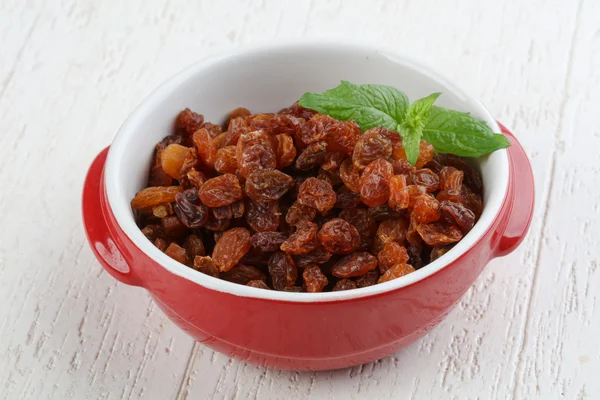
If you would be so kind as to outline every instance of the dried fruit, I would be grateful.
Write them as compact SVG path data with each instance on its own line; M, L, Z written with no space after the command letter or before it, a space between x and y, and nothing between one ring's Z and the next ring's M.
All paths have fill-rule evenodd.
M287 212L285 220L290 225L295 226L301 221L311 221L315 218L317 211L314 207L306 206L297 201L295 201L289 208Z
M464 172L450 166L444 166L440 171L439 175L440 185L440 190L447 191L451 190L455 190L460 191L464 175Z
M283 290L284 288L293 286L297 278L297 269L290 255L281 251L277 251L271 256L268 263L268 269L271 277L272 285L275 290Z
M357 284L353 281L349 279L342 279L335 283L335 284L332 289L332 291L341 291L355 289L357 288Z
M187 257L186 250L175 243L171 243L167 248L165 251L165 255L166 254L173 259L183 264L187 263Z
M363 133L360 138L354 149L352 157L353 163L356 168L361 171L370 163L378 159L386 160L392 155L392 144L389 138L379 132L381 128L372 128Z
M296 169L306 171L310 170L321 164L325 157L327 153L327 143L323 142L317 142L309 145L304 149L302 151L296 160L295 165Z
M176 204L175 204L174 209L175 213L181 222L187 227L192 229L203 227L208 218L208 211L206 206L200 202L198 195L198 190L194 189L189 189L183 192L178 193L175 199Z
M207 256L195 256L193 263L193 268L198 271L216 278L219 278L219 270L216 264L212 258Z
M156 238L153 243L160 251L165 252L168 246L168 244L166 240L162 238Z
M241 135L237 143L236 156L237 158L239 174L245 178L251 173L260 169L275 168L277 164L276 159L276 155L269 137L263 131L258 131Z
M294 180L288 175L276 169L262 169L253 172L248 175L245 185L245 192L247 196L256 201L264 201L277 200L283 196L294 184Z
M250 249L250 234L248 230L244 228L232 228L224 233L220 240L216 243L213 252L212 257L221 271L222 272L230 270Z
M360 245L360 237L356 228L348 222L339 218L335 218L322 225L322 226L318 233L318 239L322 246L328 251L334 254L348 254L357 250Z
M367 252L358 252L345 256L336 262L332 269L332 274L339 278L348 278L361 276L374 269L377 267L377 259L371 254Z
M376 222L368 216L368 211L363 208L356 208L352 209L347 209L340 212L339 217L351 223L357 230L361 239L360 249L365 250L369 247L373 239L378 228Z
M259 232L252 235L250 241L251 245L254 250L260 253L268 253L273 252L279 250L280 246L284 243L288 236L281 232Z
M217 149L213 142L212 138L210 134L207 129L203 128L193 133L193 141L198 155L202 162L208 166L212 167L214 164Z
M307 292L312 293L318 292L322 292L324 288L328 285L328 281L327 277L323 274L318 266L314 265L304 269L302 275L305 287Z
M251 280L245 285L248 286L253 287L261 289L265 289L269 290L270 289L266 283L262 280Z
M168 238L175 240L180 239L187 234L187 229L185 225L180 221L178 217L174 216L169 216L161 219L161 226L165 236Z
M184 189L178 186L160 187L149 187L142 190L137 193L131 202L132 209L138 209L138 210L155 206L161 204L175 201L176 195Z
M353 164L351 158L346 158L340 166L340 177L343 182L348 189L356 193L360 193L360 172Z
M314 223L306 221L301 221L297 224L296 231L289 236L289 237L280 247L282 251L292 254L306 254L316 249L318 245L317 234L318 225Z
M341 164L345 157L345 154L340 152L327 152L321 162L321 169L325 171L331 171L340 169Z
M253 266L242 264L237 264L227 271L222 273L221 274L221 278L228 281L244 285L251 281L259 280L266 281L266 275L259 269Z
M298 201L303 205L312 207L321 212L328 211L335 205L336 199L335 193L330 183L326 181L311 177L305 180L300 186L298 196Z
M205 256L206 254L205 248L203 242L197 235L191 234L186 237L183 246L186 251L187 255L187 264L192 266L195 257L200 256Z
M334 207L343 209L352 208L356 207L361 204L360 194L350 191L346 186L342 186L341 188L337 190L336 195L336 202Z
M175 123L175 127L177 132L181 134L192 135L196 131L203 125L204 121L204 117L200 114L195 113L188 108L186 108L178 114Z
M391 241L402 245L407 235L408 224L406 220L402 218L392 219L381 222L377 230L372 248L373 254L378 254L383 248L385 244Z
M450 201L442 201L440 205L442 215L443 215L446 220L459 226L463 232L467 232L471 230L474 225L476 218L475 214L469 209L462 204Z
M388 200L388 205L395 210L399 211L408 208L410 199L406 183L406 179L404 175L396 175L391 178L390 183L390 196Z
M361 176L360 183L361 187L360 194L362 202L371 207L378 206L384 204L388 201L390 194L390 182L393 175L393 168L389 162L383 159L379 158L369 164L364 170Z
M300 268L305 268L310 265L315 264L323 264L328 262L331 258L332 254L321 247L317 247L316 249L306 254L294 255L293 258L297 267Z
M234 174L237 170L238 164L237 166L236 146L226 146L219 149L216 153L214 164L214 169L218 172L222 174Z
M302 118L308 120L318 112L302 107L296 102L291 106L280 111L279 114L288 114L298 118Z
M371 286L377 283L379 279L380 275L378 269L373 269L362 276L357 278L355 278L356 285L359 289L360 288Z
M259 232L275 231L278 229L280 221L280 216L279 205L277 201L260 202L250 201L248 204L248 210L246 216L246 220L248 224L254 231Z
M430 258L430 262L432 262L439 258L450 250L451 246L437 246L439 247L434 247L431 249Z
M368 211L368 217L376 221L383 221L389 219L393 219L403 217L404 213L394 210L386 204L380 206L374 207L370 207Z
M400 277L408 274L416 270L410 265L406 264L398 264L388 269L379 279L377 283L383 283Z
M416 170L411 176L412 184L419 185L425 187L426 191L431 193L439 190L440 186L440 178L432 170L425 168Z
M237 177L232 174L226 174L207 180L199 190L199 197L202 203L209 207L217 207L229 205L242 198L242 190Z
M421 224L426 223L437 221L440 217L439 209L440 205L439 201L432 196L427 194L424 194L417 196L413 208L412 216L416 222Z
M378 254L378 264L380 272L383 274L390 268L395 265L400 264L405 264L409 261L409 256L406 248L403 246L395 242L389 241L384 245L382 250Z
M276 160L277 168L284 168L292 164L297 155L297 151L291 136L285 134L281 134L276 136L277 141Z
M206 178L202 172L196 170L196 169L193 168L189 171L188 171L186 176L191 185L192 185L197 189L201 187L202 185L206 180Z
M426 243L430 246L441 246L457 242L462 239L463 235L459 228L454 225L447 225L437 222L439 223L425 224L418 225L416 229L423 240Z

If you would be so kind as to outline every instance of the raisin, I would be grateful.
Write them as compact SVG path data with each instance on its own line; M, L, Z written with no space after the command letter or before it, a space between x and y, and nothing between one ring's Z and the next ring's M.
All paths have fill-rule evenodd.
M305 180L300 186L298 196L298 200L301 204L315 208L322 212L330 210L335 205L336 199L335 193L330 183L326 181L311 177Z
M483 208L483 204L481 196L477 194L472 192L464 185L463 185L461 198L463 205L469 209L475 214L476 218L478 218L481 216Z
M416 172L416 168L409 163L408 160L404 159L399 159L401 160L391 160L390 162L392 165L394 170L394 174L399 175L408 175L413 173Z
M355 208L353 209L347 209L340 212L339 217L351 223L357 230L361 239L361 244L360 248L364 250L369 247L377 230L377 225L375 221L368 217L368 210L361 208Z
M199 129L203 125L204 121L203 115L195 113L188 108L186 108L178 114L175 122L176 132L183 134L191 135Z
M427 223L437 221L440 217L439 209L440 205L439 201L432 196L427 194L422 194L417 197L414 204L413 208L412 215L417 223Z
M217 207L229 205L242 198L242 190L237 177L232 174L226 174L207 180L199 190L199 197L203 204L209 207Z
M322 225L322 226L318 233L318 239L322 246L328 251L334 254L348 254L357 250L360 245L360 237L356 228L348 222L339 218L335 218L330 221Z
M277 141L276 160L277 168L284 168L292 164L296 157L297 153L292 137L285 134L281 134L276 136Z
M398 218L403 216L403 213L400 212L393 209L386 204L383 205L369 208L368 213L368 217L376 221L385 221L383 220Z
M351 191L356 193L360 193L360 173L358 169L354 167L353 163L351 158L345 159L340 166L340 177L345 186Z
M244 228L233 228L228 230L215 245L212 256L220 270L222 272L230 270L250 249L250 234L248 230Z
M292 234L289 237L280 247L285 252L293 254L305 254L310 252L317 248L318 244L317 237L317 232L318 226L314 223L306 221L300 221L297 226L297 230Z
M411 176L412 183L418 185L422 186L426 188L427 192L434 192L439 190L440 186L440 178L432 170L425 168L416 170Z
M483 184L481 176L479 172L472 166L460 157L454 155L448 154L444 154L442 158L444 164L454 167L464 173L464 182L477 193L481 193L483 188Z
M198 196L198 190L194 189L188 189L185 191L177 194L175 201L176 203L174 207L175 212L180 221L187 227L193 229L202 227L208 219L208 211L205 205L202 204Z
M317 211L314 207L306 206L297 201L295 201L289 208L287 211L286 217L285 219L288 224L293 226L297 225L301 221L312 221L316 216Z
M214 164L214 169L218 172L222 174L234 174L237 169L236 146L226 146L219 149L216 153Z
M197 151L193 148L188 148L187 152L184 158L183 163L181 167L179 175L181 179L187 176L187 173L193 169L195 169L200 166Z
M202 185L206 180L206 179L205 175L201 172L193 168L189 171L188 171L186 176L189 182L196 188L200 188Z
M307 120L313 117L318 112L302 107L296 102L291 106L287 108L282 109L278 114L288 114L298 118L302 118Z
M262 201L277 200L283 196L294 184L294 180L288 175L276 169L262 169L253 172L248 175L245 185L245 192L247 196L256 201Z
M193 263L193 269L216 278L219 278L219 270L215 262L211 257L205 256L195 256Z
M340 152L327 152L321 162L321 169L327 171L338 170L340 167L343 160L344 160L345 154Z
M232 217L235 218L239 218L243 217L245 210L245 206L244 201L241 199L231 204L232 213Z
M213 124L209 122L205 122L202 126L202 128L206 129L209 133L210 137L214 139L216 137L222 133L222 129L221 125Z
M409 256L406 248L395 242L389 242L386 243L381 251L377 254L379 270L383 274L390 268L398 264L405 264L409 261Z
M328 171L321 168L320 168L316 178L328 181L332 186L336 186L342 183L342 182L339 175L339 170L328 170Z
M224 147L227 147L229 142L230 136L229 132L224 132L212 139L213 146L218 150ZM236 142L231 144L231 145L235 146L237 142L237 139Z
M238 107L229 112L226 119L225 125L229 125L229 123L232 119L239 118L243 118L247 117L251 115L251 112L246 108L242 107Z
M359 194L349 190L346 186L342 186L341 188L337 190L336 195L336 202L334 207L344 209L353 208L361 204L360 196Z
M400 277L408 274L416 270L410 265L406 264L398 264L388 269L379 279L377 283L383 283Z
M281 232L259 232L254 234L253 234L250 240L251 245L254 250L260 253L268 253L273 252L279 250L280 246L284 243L288 236Z
M380 158L370 163L364 170L361 176L360 182L361 186L360 195L363 203L371 207L378 206L384 204L388 201L390 194L390 182L393 175L393 168L389 162Z
M446 220L459 226L463 231L463 232L467 232L471 230L475 223L476 218L474 213L469 209L462 204L450 201L442 201L440 205L442 215L443 215Z
M160 225L148 225L141 229L141 230L144 235L149 239L147 240L153 241L157 238L163 236L164 234Z
M413 244L418 246L421 247L422 245L422 240L420 236L417 231L417 226L418 228L419 224L416 220L415 216L411 214L410 218L410 222L406 235L406 239L409 244Z
M168 246L168 243L165 239L161 238L156 238L153 243L160 251L165 252Z
M329 283L327 277L323 274L318 266L314 265L304 269L302 276L306 290L308 293L322 292L323 290Z
M460 190L452 189L450 190L443 190L438 193L436 197L438 201L442 202L443 201L450 201L454 202L459 203L463 201L463 197Z
M381 222L377 230L372 248L373 254L378 254L383 248L386 243L391 242L395 242L401 245L405 241L408 227L407 221L402 218L397 219L392 219Z
M229 227L231 223L231 219L219 219L215 218L214 213L209 213L206 221L203 226L205 228L209 230L217 232L221 232L226 231Z
M269 259L268 264L268 268L272 283L273 289L281 291L286 287L290 287L294 285L298 275L297 269L290 255L281 251L279 251L274 253Z
M224 206L213 208L211 209L214 217L215 218L220 220L225 219L231 219L233 216L231 205L226 205L228 206Z
M193 142L199 157L202 162L206 165L212 167L214 164L217 149L207 129L202 128L193 133Z
M421 249L421 247L417 245L409 243L407 247L407 251L409 255L409 264L413 266L415 269L419 269L423 267L424 265Z
M261 289L265 289L270 290L270 289L266 283L262 280L251 280L245 285L248 286Z
M169 245L165 251L165 255L166 254L173 259L185 265L187 261L187 257L186 250L175 243L174 242Z
M152 207L152 213L155 217L159 218L163 218L174 214L172 203L164 203L159 205Z
M264 114L258 114L252 115L247 118L249 124L250 130L262 130L271 135L285 134L292 135L299 129L300 121L296 118L292 116L278 114L266 113Z
M405 175L396 175L391 178L390 183L390 196L388 200L388 205L395 210L399 211L408 208L409 204L409 194L407 188Z
M411 209L413 208L417 199L418 198L422 195L427 193L427 191L425 187L418 185L410 185L406 187L407 194L409 199L408 207Z
M432 248L430 254L430 262L432 262L439 258L449 251L451 247L449 246L438 246Z
M440 190L455 190L459 191L461 189L464 176L464 172L450 166L444 166L441 170L439 174L440 182Z
M246 118L238 117L230 120L228 126L227 132L225 134L225 138L220 140L224 146L235 145L238 143L239 139L242 135L247 134L249 130L248 124L245 119Z
M362 276L354 279L357 287L360 288L371 286L377 283L380 276L378 269L373 269Z
M244 285L251 281L258 280L266 281L266 275L259 269L253 266L242 264L237 264L225 272L221 273L221 278L228 281Z
M276 168L276 155L269 138L264 132L258 131L242 135L237 144L236 155L238 163L238 169L241 176L245 178L252 172L261 169L272 168Z
M342 152L348 155L352 155L355 147L360 137L360 127L353 121L339 121L332 119L324 124L325 132L325 141L327 142L329 151L336 152Z
M352 157L353 163L356 168L361 171L366 168L367 165L378 159L388 159L392 153L392 145L390 140L384 135L380 134L379 129L381 128L372 128L363 133L360 138L354 149Z
M297 267L300 268L305 268L312 264L323 264L328 262L331 258L332 254L321 247L317 247L316 249L306 254L294 255L293 258Z
M197 236L193 234L189 234L185 239L183 245L187 253L187 264L192 265L194 260L196 256L205 256L206 252L202 240Z
M339 278L346 278L362 276L369 271L375 269L377 266L377 259L371 254L367 252L358 252L345 256L336 262L332 269L332 274Z
M178 217L174 216L169 216L161 219L161 223L162 229L166 237L176 240L179 239L183 236L188 232L188 228L182 223Z
M342 279L335 283L335 284L332 289L332 291L341 291L355 289L357 288L357 284L353 281L349 279Z
M279 205L277 201L260 202L250 201L248 204L248 210L246 216L246 220L248 224L254 231L259 232L276 231L279 226L280 220L280 216Z
M137 209L143 209L165 203L169 203L175 201L176 195L184 189L178 186L162 187L149 187L137 192L131 203L132 208Z
M305 171L310 170L314 168L319 165L323 160L327 153L327 143L323 142L317 142L309 145L304 149L302 151L296 160L295 165L296 169Z
M462 239L463 235L459 228L454 225L448 225L437 222L439 223L424 224L418 225L416 229L424 242L431 246L441 246L457 242Z

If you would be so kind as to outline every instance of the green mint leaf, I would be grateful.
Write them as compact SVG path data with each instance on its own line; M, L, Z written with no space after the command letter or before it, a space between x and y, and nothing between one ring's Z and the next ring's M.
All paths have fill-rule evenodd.
M405 120L409 102L407 96L402 92L390 86L368 84L364 85L356 85L344 80L338 87L321 93L308 92L297 102L302 106L330 116L340 120L354 120L364 131L374 127L385 127L396 131Z
M423 127L429 117L431 109L435 100L439 97L440 93L434 93L426 97L419 99L412 103L408 109L404 124L400 128L400 133L403 139L402 143L405 149L407 160L413 165L415 165L418 158L421 138L423 134Z
M499 149L505 148L510 146L509 140L503 135L494 133L488 125L484 122L471 117L469 114L434 106L431 108L429 116L423 127L422 133L425 140L433 145L437 153L448 153L460 156L469 157L479 157Z

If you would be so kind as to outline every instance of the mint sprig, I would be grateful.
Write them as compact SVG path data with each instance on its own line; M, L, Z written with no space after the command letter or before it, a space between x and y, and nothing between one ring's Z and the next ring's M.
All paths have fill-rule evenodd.
M511 142L503 135L494 133L487 124L465 113L439 107L433 105L441 93L435 93L409 104L407 96L399 90L386 85L356 85L343 80L338 87L321 93L306 92L298 102L302 106L331 116L340 120L354 120L364 131L374 127L384 127L398 132L402 137L408 161L414 165L418 157L421 137L432 144L438 153L447 153L468 157L478 157L509 146Z

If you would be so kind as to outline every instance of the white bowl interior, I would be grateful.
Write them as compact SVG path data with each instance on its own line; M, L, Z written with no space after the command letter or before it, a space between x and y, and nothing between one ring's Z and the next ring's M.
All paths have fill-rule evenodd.
M203 114L207 121L220 122L230 110L241 106L249 108L253 112L275 112L295 102L307 91L321 91L335 87L344 79L359 84L369 83L390 85L404 91L412 101L435 92L443 92L435 104L470 113L477 118L486 121L495 132L500 131L493 117L479 102L427 68L407 58L372 48L347 45L301 43L248 49L216 58L191 66L160 86L133 112L123 125L110 148L105 171L106 189L109 202L118 223L131 240L143 251L173 273L212 289L244 296L296 301L331 301L366 296L406 286L434 273L450 263L476 243L487 230L499 212L508 186L508 161L506 151L498 151L478 161L484 181L484 211L479 221L468 235L444 256L414 273L386 283L349 291L310 294L270 291L243 286L210 277L178 263L161 252L146 239L134 222L129 203L136 193L145 186L155 144L172 131L175 116L186 107Z

